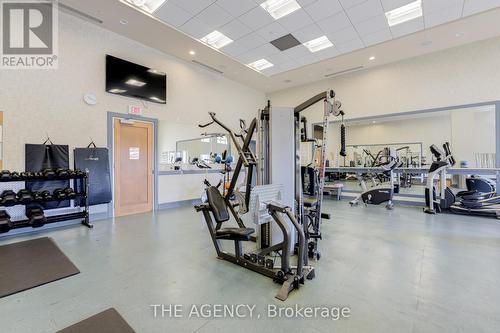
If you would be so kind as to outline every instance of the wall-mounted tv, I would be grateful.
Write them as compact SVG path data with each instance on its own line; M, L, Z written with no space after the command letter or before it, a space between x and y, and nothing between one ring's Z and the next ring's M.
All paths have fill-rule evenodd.
M167 78L166 74L160 71L129 62L125 60L114 57L110 55L106 55L106 91L113 94L141 99L160 104L166 104L166 92Z

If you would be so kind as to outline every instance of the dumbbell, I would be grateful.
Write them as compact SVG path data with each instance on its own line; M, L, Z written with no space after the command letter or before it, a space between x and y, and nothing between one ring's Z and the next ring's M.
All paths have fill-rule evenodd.
M17 172L12 172L11 175L11 180L19 180L21 177L19 173Z
M11 180L11 172L8 170L2 170L0 173L0 180Z
M74 190L75 189L73 189L69 187L67 188L65 188L64 191L65 194L67 199L72 199L76 198L76 194Z
M52 195L54 199L59 200L65 200L67 197L64 188L58 188L54 190Z
M15 192L11 190L4 190L1 195L0 198L0 204L5 207L17 205L17 197Z
M67 171L68 173L68 177L72 178L76 176L76 174L74 170L69 169Z
M12 224L10 215L5 211L0 211L0 233L5 233L9 232L12 228Z
M37 228L41 227L45 225L47 221L46 217L45 217L43 209L39 208L28 208L26 213L26 217L27 215L29 222L28 220L29 225L33 228Z
M32 202L34 199L33 195L31 191L26 189L22 189L18 191L17 196L17 201L22 204L26 204Z
M39 192L37 192L33 193L34 200L37 201L49 201L53 199L52 196L51 192L47 190Z
M56 176L56 174L53 169L48 168L43 170L42 171L43 177L49 179L55 178Z
M35 177L34 173L29 171L25 171L20 174L20 177L24 179L31 179L35 178Z
M74 170L76 178L77 177L83 177L87 174L84 171L77 169L75 170Z
M56 175L60 178L68 178L69 176L68 170L67 169L59 168L55 170Z

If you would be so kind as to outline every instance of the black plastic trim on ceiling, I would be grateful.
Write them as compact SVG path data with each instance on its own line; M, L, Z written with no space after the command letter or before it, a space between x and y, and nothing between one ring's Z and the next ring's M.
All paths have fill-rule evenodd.
M286 35L281 37L270 42L273 45L281 51L284 51L299 45L301 44L292 34L288 34Z

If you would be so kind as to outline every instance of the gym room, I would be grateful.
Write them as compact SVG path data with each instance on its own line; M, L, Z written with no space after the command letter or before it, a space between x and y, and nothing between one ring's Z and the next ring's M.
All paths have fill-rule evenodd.
M500 332L500 53L500 0L0 0L0 329L1 333L312 332Z

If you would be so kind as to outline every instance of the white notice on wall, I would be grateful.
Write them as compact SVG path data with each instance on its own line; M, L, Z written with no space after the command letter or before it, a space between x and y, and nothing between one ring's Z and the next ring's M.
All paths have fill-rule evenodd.
M138 147L130 147L129 150L129 159L132 160L139 160L140 158L140 148Z

